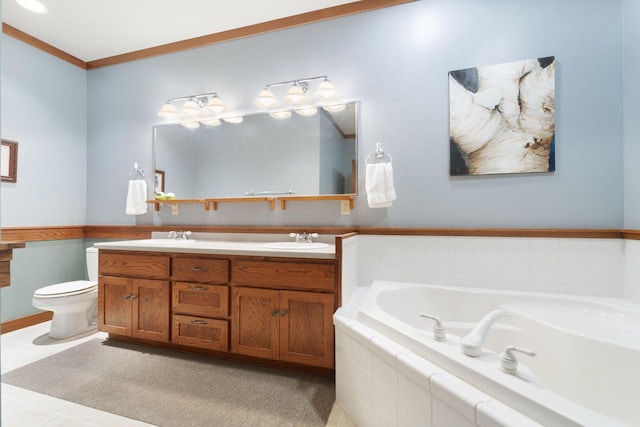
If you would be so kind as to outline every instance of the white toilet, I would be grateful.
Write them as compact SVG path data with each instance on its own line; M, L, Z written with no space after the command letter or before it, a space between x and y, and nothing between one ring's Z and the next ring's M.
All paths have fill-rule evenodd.
M60 283L38 289L34 292L32 304L35 308L54 312L49 337L56 339L63 339L96 329L97 325L98 267L98 248L86 248L86 259L89 281L83 280Z

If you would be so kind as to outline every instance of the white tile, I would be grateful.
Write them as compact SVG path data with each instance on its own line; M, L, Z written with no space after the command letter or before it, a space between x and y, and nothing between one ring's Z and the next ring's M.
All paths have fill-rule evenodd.
M623 264L594 263L590 263L588 267L589 269L589 280L588 285L591 287L607 289L614 291L618 291L622 292L624 279L623 274Z
M424 241L425 245L425 255L428 257L448 257L449 253L449 237L430 236L426 236Z
M480 402L489 401L490 397L482 392L450 374L439 374L431 377L431 392L433 396L442 401L469 420L475 422L475 408Z
M398 397L399 401L398 408L398 417L400 426L431 426L431 394L428 388L424 387L424 382L416 383L413 378L402 373L399 374L398 389Z
M474 279L477 284L481 286L495 288L499 288L501 281L501 260L498 258L476 258L474 261Z
M381 382L375 378L373 379L372 400L372 407L375 415L376 415L383 421L382 425L389 427L398 427L398 399L397 394L390 390Z
M530 276L530 284L537 286L539 285L544 286L554 286L560 284L559 279L559 263L552 261L539 261L531 265Z
M558 264L558 285L560 286L571 287L575 289L582 289L588 287L590 282L589 271L589 263L569 262L562 262Z
M590 258L590 239L559 239L559 251L558 260L564 262L588 262Z
M425 282L429 284L444 285L448 284L449 276L449 265L448 258L444 257L426 257L424 260L425 271L424 276Z
M536 261L558 261L559 253L560 250L559 239L555 238L532 238L529 240L531 255L531 260Z
M590 239L590 261L597 263L613 263L620 264L624 262L623 241L620 239Z
M397 395L398 381L398 372L396 366L388 364L382 359L374 355L373 360L373 376L374 380L383 385L391 394L395 396Z
M529 261L517 259L503 259L501 266L501 287L508 289L520 289L524 286L528 286L531 281L530 269L531 267Z
M632 240L624 240L624 246L625 262L627 265L640 266L640 241Z
M435 398L432 401L432 417L433 427L475 427L475 422L467 418L455 410L439 399Z
M464 258L473 259L475 256L475 244L473 238L465 237L449 237L449 256L453 258Z
M481 402L477 408L477 423L478 427L542 427L541 425L535 422L518 412L497 401Z
M460 281L465 281L472 282L475 278L475 262L473 258L468 258L456 257L452 256L449 260L449 282Z
M530 259L530 240L526 238L501 238L501 248L502 258L510 260L514 259L523 260Z
M501 238L482 237L474 238L474 251L476 259L499 259L501 256Z

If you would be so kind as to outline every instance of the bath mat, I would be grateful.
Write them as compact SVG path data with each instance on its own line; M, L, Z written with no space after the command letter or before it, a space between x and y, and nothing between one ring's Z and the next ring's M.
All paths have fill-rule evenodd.
M271 426L325 426L335 399L335 388L333 379L216 359L204 356L113 341L95 339L2 375L2 382L108 412L160 426L198 427Z

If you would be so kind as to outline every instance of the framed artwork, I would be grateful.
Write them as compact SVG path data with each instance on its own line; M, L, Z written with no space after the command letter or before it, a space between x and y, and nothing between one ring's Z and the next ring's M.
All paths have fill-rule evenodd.
M550 172L555 171L555 60L553 56L509 63L464 69L449 72L450 111L450 176Z
M17 182L18 147L18 142L3 139L1 140L0 163L0 169L1 181L6 182Z
M154 192L164 192L165 186L165 171L161 170L155 170L154 183Z

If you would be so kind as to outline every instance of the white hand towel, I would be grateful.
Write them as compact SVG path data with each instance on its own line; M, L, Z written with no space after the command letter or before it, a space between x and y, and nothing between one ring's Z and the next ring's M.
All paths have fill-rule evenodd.
M368 203L370 208L376 208L389 207L396 198L396 194L393 181L393 171L391 163L375 163L366 165L366 180L365 187L367 194Z
M147 198L147 185L145 180L129 180L126 208L126 215L138 215L145 214L147 211L146 196Z

